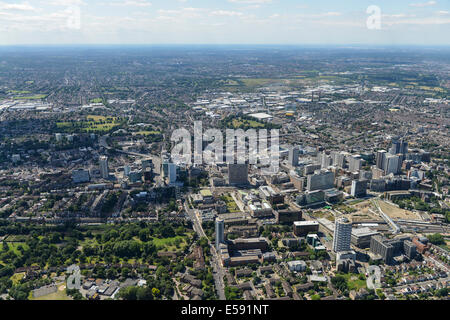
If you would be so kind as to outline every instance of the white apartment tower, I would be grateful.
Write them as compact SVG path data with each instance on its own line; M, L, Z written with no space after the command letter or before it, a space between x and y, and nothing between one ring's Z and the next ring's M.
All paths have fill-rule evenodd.
M216 249L219 250L219 247L222 242L223 244L225 240L224 237L224 220L217 218L215 222L215 231L216 235L215 239Z
M351 222L346 218L341 218L336 220L335 225L333 244L333 251L335 252L350 251L351 238L352 226Z
M108 159L106 156L101 156L99 160L100 166L100 170L101 176L103 179L107 179L109 176Z

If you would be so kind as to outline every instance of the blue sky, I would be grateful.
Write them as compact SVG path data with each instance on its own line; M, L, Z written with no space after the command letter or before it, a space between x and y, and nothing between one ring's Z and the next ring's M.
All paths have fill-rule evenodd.
M0 45L19 44L361 44L450 45L450 0L369 0L316 0L312 1L304 0L122 0L27 0L22 1L0 0ZM369 6L376 6L381 14L373 19L368 17L377 12L366 13ZM379 16L380 28L368 28L367 20L378 21Z

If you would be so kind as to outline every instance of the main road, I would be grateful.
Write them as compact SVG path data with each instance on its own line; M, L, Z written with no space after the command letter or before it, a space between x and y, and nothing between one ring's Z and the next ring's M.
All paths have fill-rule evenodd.
M208 243L210 248L210 252L212 253L211 258L211 264L213 268L213 276L215 283L216 289L220 300L226 300L225 293L225 286L224 281L225 271L223 267L218 253L216 249L209 239L206 235L200 222L194 210L189 208L188 201L186 201L184 205L185 206L185 210L188 214L192 222L194 231L197 233L200 238L203 237L208 239Z

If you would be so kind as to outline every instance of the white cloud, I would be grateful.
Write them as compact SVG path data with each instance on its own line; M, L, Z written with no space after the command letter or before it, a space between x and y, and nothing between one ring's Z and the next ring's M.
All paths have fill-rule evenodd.
M429 2L421 3L413 3L409 5L412 7L424 7L433 6L437 4L437 2L435 1L427 1Z
M149 7L153 4L145 0L125 0L127 1L112 2L109 4L113 6L130 7Z
M272 3L272 0L228 0L228 2L240 4L263 4Z
M35 8L27 2L20 3L16 3L12 4L10 3L0 2L0 10L4 10L21 11L36 11L36 8Z
M237 16L241 16L244 14L241 12L233 11L217 10L218 11L213 11L209 14L216 16L230 16L228 17Z

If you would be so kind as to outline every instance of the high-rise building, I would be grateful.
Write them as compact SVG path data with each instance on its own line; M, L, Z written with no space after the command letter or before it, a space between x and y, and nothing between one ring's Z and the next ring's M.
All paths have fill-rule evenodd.
M321 162L321 167L322 169L326 169L330 166L332 165L332 158L331 156L324 153L320 156Z
M297 147L292 147L289 151L289 156L288 160L290 165L296 167L294 166L298 166L299 154L299 148Z
M248 184L248 165L246 164L228 164L228 181L229 185L244 185Z
M101 156L99 160L100 166L100 170L101 176L103 179L107 179L109 176L108 159L106 156Z
M177 178L177 168L176 164L170 163L168 165L168 174L169 184L174 184L176 182Z
M342 152L332 152L331 155L333 159L333 165L339 168L344 168L345 161L346 157L346 153Z
M353 156L349 158L349 171L352 172L359 172L361 169L362 165L362 161L361 156L357 155L359 156Z
M330 189L334 187L334 173L330 171L322 171L316 173L312 175L308 175L307 180L307 190L309 191Z
M405 142L403 139L401 140L394 139L392 142L392 146L389 151L390 154L394 155L399 154L406 155L408 152L408 142Z
M217 250L219 250L219 247L222 242L223 244L225 240L224 233L224 220L219 218L216 218L215 225L215 234L216 232L215 242Z
M385 150L381 150L376 153L376 167L380 169L384 170L385 165L385 161L387 152Z
M163 161L161 167L161 173L163 177L167 177L168 175L168 170L169 162L167 161Z
M404 242L404 252L406 256L408 259L412 259L416 256L417 252L417 247L412 241L406 240Z
M353 180L352 183L351 190L351 194L352 196L357 198L360 197L365 197L367 194L367 185L368 181L366 180Z
M350 246L351 242L352 224L347 218L341 218L336 220L335 225L333 244L333 251L336 252L346 251L350 251L351 247Z
M388 175L392 173L395 175L396 174L399 172L399 167L400 167L399 163L400 161L400 157L396 155L387 155L385 160L385 164L384 171L385 169L385 174Z

